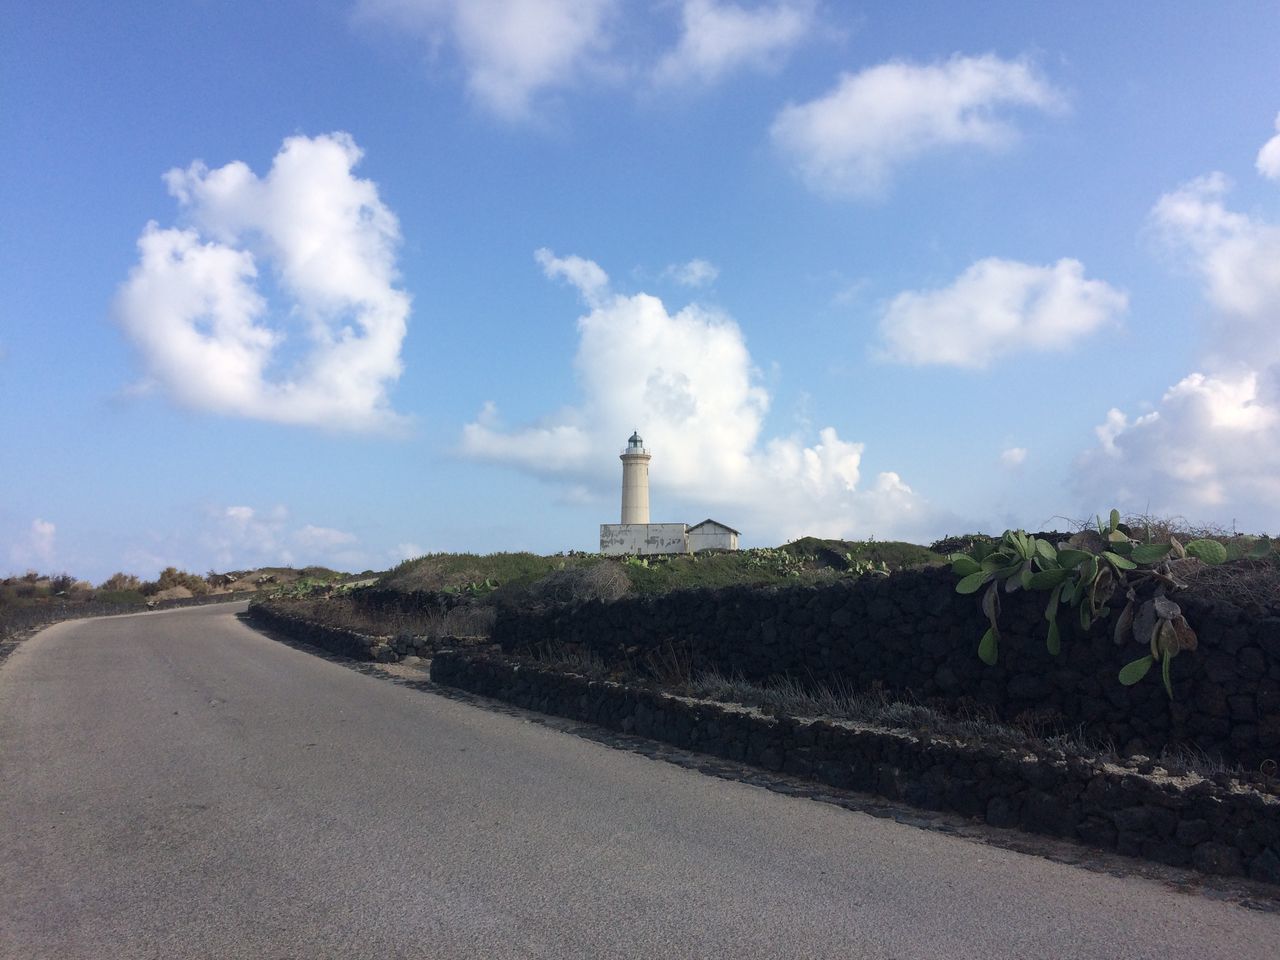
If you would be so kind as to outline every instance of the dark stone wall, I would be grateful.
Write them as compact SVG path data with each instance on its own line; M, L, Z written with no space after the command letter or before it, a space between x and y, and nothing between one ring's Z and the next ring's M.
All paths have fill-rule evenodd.
M381 616L400 614L444 613L472 601L467 595L460 593L447 593L440 591L414 591L406 592L374 587L367 587L351 591L346 595L353 607L370 615Z
M358 660L368 661L378 659L378 654L387 647L389 638L371 636L345 629L312 622L289 612L270 602L252 602L247 612L248 619L253 623L267 630L278 632L294 640L304 642L336 654Z
M298 641L310 644L332 653L362 661L396 662L405 656L429 657L440 647L488 647L487 638L432 637L402 633L391 635L369 635L348 629L315 622L290 611L288 601L268 601L252 602L247 612L248 619L260 627Z
M1009 723L1031 716L1072 729L1082 726L1090 736L1128 752L1157 753L1167 745L1181 744L1254 767L1268 758L1280 759L1280 606L1248 610L1183 593L1176 598L1199 637L1199 650L1178 655L1172 666L1175 697L1171 702L1154 673L1134 687L1122 687L1116 677L1123 664L1144 654L1145 648L1132 642L1115 646L1112 621L1096 624L1085 634L1062 607L1062 653L1054 658L1045 650L1044 592L1002 594L1000 663L990 668L976 658L977 642L986 628L977 597L955 594L955 577L945 568L838 581L830 585L766 589L738 587L631 598L607 604L594 601L542 611L501 610L492 635L505 652L523 652L558 642L582 647L609 663L640 667L677 655L696 671L712 669L758 681L786 674L803 681L865 689L876 686L926 701L972 699Z
M994 826L1021 828L1178 866L1280 884L1280 799L1257 792L1241 792L1202 778L1179 781L1145 776L1089 758L1056 752L1036 756L1005 745L960 743L830 722L774 718L709 703L683 700L651 691L461 652L441 651L432 659L431 680L528 708L668 742L680 747L932 809L946 810L981 819Z

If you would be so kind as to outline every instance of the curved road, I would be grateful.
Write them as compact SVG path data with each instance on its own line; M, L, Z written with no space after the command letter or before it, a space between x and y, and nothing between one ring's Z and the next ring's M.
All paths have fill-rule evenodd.
M233 617L241 606L219 606L59 624L26 641L0 668L0 958L271 958L512 957L1153 958L1276 957L1280 916L1170 889L1146 879L1113 877L703 775L500 714L370 677L262 637Z

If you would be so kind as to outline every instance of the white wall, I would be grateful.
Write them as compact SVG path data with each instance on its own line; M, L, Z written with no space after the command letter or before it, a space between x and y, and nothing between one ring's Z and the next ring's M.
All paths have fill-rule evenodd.
M738 550L738 535L729 529L718 525L704 525L688 533L688 542L690 551L695 552L709 549Z
M642 555L688 553L687 525L682 523L644 524L602 524L600 528L600 552L606 555Z

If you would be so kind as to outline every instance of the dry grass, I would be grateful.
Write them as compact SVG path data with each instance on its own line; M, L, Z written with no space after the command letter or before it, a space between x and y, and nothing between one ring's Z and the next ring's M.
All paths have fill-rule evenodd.
M572 553L562 556L541 556L526 552L502 553L483 555L464 553L435 553L405 561L383 575L379 583L380 587L406 592L458 589L487 580L500 585L529 584L555 571L600 562L594 555Z
M1274 557L1264 560L1243 559L1216 566L1202 566L1186 577L1189 592L1197 596L1242 607L1265 607L1280 604L1280 562Z
M555 570L530 583L511 583L499 587L494 596L494 602L507 607L547 606L595 600L608 603L620 599L631 592L631 581L620 563L613 561L600 561L589 565L571 566Z

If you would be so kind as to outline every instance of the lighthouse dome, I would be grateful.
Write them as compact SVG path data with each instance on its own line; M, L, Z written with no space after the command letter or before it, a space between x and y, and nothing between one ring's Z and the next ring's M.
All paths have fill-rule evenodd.
M636 430L629 439L628 444L631 447L643 447L643 440Z

